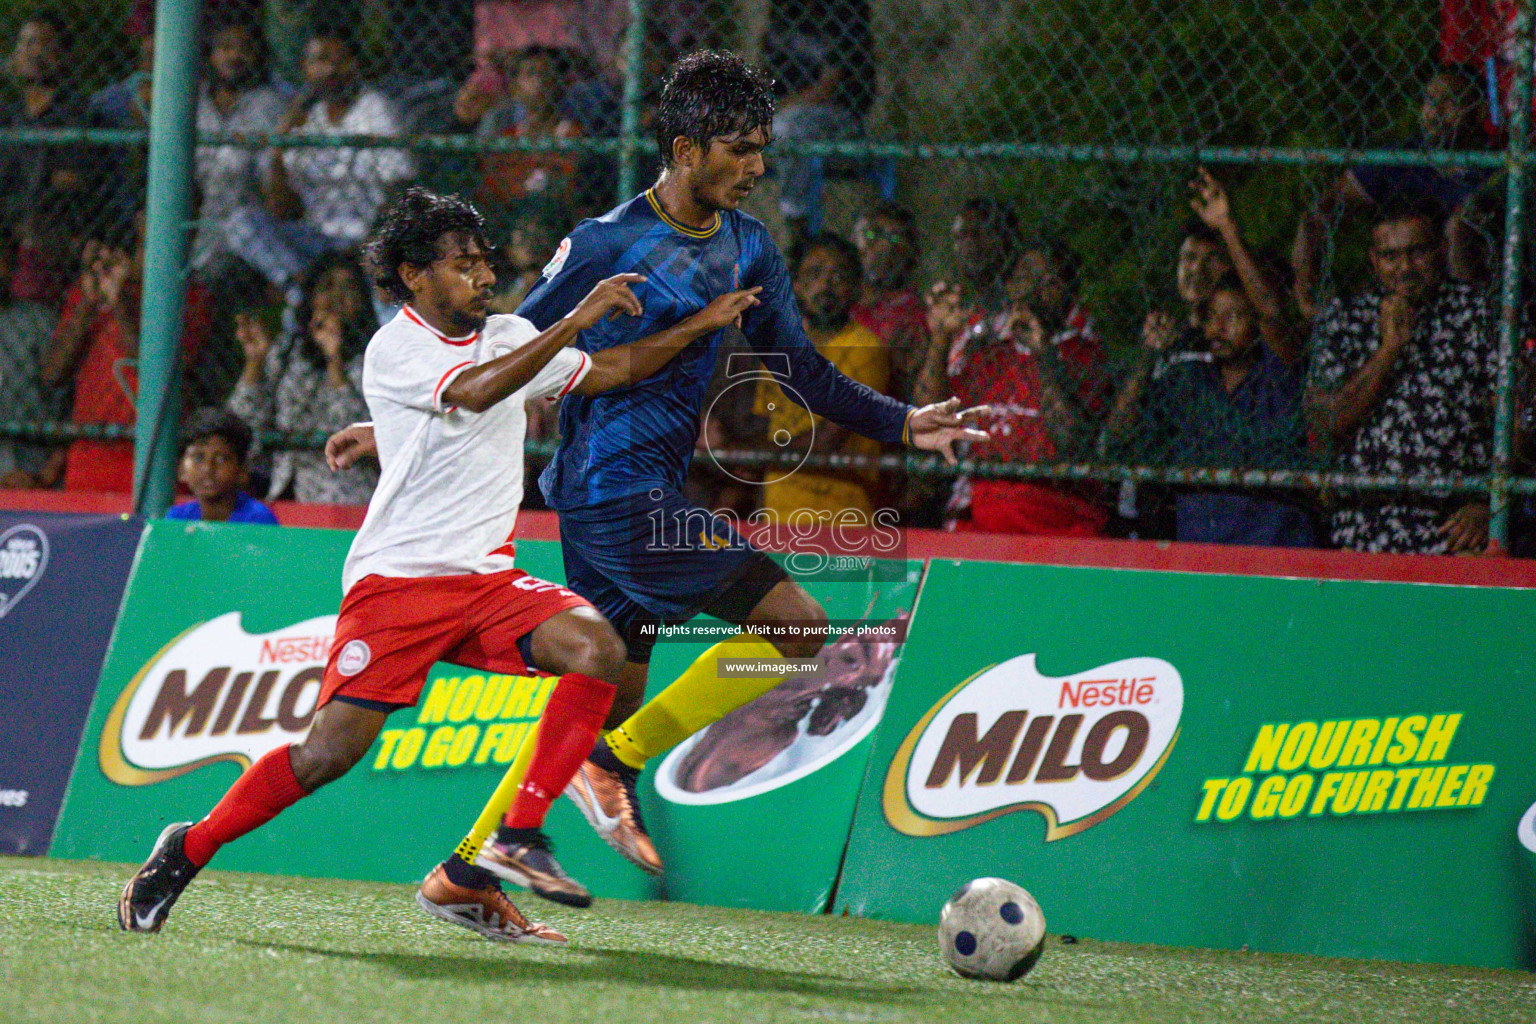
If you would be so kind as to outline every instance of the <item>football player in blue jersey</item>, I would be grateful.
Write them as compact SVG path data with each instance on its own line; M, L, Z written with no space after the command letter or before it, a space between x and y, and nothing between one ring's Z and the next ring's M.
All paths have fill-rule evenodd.
M695 341L663 368L630 387L594 396L568 395L561 404L559 449L539 481L546 500L559 516L567 586L593 603L624 637L628 657L605 733L567 791L593 826L620 855L653 874L663 865L644 827L635 786L645 762L782 682L782 675L721 675L719 658L813 658L824 644L826 616L820 605L773 560L744 541L728 518L691 506L682 492L724 329ZM941 453L952 464L956 442L988 440L965 423L982 410L958 410L958 399L917 409L847 378L819 353L803 328L786 265L763 224L738 209L763 174L775 106L771 79L730 52L704 51L682 58L664 84L654 126L663 165L654 187L598 218L585 220L564 239L518 312L542 330L562 316L598 281L621 272L645 276L632 290L644 306L642 315L605 321L583 332L576 347L594 353L667 328L733 291L752 293L738 324L751 347L787 369L784 391L816 414L865 437ZM522 775L517 761L460 851L504 878L565 902L590 899L555 863L542 832L500 821ZM660 626L688 621L702 612L739 626L743 632L711 647L682 675L643 707L650 656ZM333 437L332 452L344 464L372 445L358 432Z

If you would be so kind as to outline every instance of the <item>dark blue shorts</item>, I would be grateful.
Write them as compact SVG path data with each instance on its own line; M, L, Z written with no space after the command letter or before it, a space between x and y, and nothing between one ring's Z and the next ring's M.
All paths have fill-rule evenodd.
M648 663L655 640L654 632L645 626L685 622L702 612L739 625L771 589L788 576L777 563L745 542L729 519L696 507L674 492L655 491L559 513L566 586L592 603L625 639L631 662Z

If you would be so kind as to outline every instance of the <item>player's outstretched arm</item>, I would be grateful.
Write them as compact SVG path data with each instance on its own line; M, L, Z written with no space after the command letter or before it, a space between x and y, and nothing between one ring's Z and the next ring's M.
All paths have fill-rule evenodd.
M988 406L977 406L961 410L959 398L952 397L946 401L914 409L908 420L910 443L919 449L939 452L950 466L958 462L953 447L958 442L984 442L990 440L989 433L965 425L990 411Z
M726 293L716 298L702 310L671 328L625 345L604 349L592 355L592 368L575 390L578 394L593 395L634 384L652 375L696 339L704 337L732 324L739 324L743 313L759 303L760 286Z
M646 280L641 274L619 274L599 282L577 307L531 341L512 352L466 370L455 378L443 392L442 401L445 406L455 406L476 413L485 411L527 385L559 351L574 342L581 331L594 325L604 317L616 312L640 316L644 308L629 286Z

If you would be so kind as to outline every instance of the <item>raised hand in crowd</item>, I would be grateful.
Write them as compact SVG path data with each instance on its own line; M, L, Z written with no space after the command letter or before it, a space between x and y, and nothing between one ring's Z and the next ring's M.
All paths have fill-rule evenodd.
M1236 228L1230 202L1224 186L1204 167L1197 169L1196 177L1187 184L1194 194L1190 201L1191 209L1206 226L1224 235L1226 231Z
M235 336L244 358L244 367L239 383L254 385L261 384L265 377L265 362L273 342L270 332L259 316L248 312L240 312L235 315Z
M1165 352L1172 347L1178 335L1178 325L1172 316L1162 311L1151 311L1144 320L1141 332L1141 343L1143 348L1153 353Z
M349 386L342 354L345 336L341 318L335 313L317 310L310 319L310 335L324 357L326 364L326 381L330 387L343 388Z

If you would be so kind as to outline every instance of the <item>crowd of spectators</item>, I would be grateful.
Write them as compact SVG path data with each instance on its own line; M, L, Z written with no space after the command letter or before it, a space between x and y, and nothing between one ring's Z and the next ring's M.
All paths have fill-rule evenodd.
M1191 218L1167 266L1176 304L1145 311L1138 338L1107 337L1085 298L1090 271L1064 239L1024 231L1019 209L998 195L956 196L946 250L924 260L913 212L887 195L866 205L847 238L821 228L821 180L836 161L790 156L773 161L795 290L812 342L849 376L908 401L987 405L992 442L972 455L996 463L1103 462L1433 476L1486 473L1491 460L1496 334L1487 288L1497 256L1472 225L1491 170L1377 165L1346 169L1300 218L1288 258L1250 248L1223 184L1202 168L1191 183ZM206 382L182 464L182 482L217 518L253 514L258 499L363 504L377 481L376 469L333 475L314 448L263 447L268 431L315 437L367 416L361 392L363 346L394 308L372 290L356 254L382 204L404 183L453 184L480 204L502 253L494 311L515 310L569 226L612 202L615 160L559 148L558 142L617 133L624 73L622 5L554 0L485 0L475 5L471 56L447 84L369 79L358 40L337 20L318 18L280 77L254 4L211 4L196 114L199 131L234 134L399 137L422 131L553 143L545 150L428 161L401 147L203 145L196 150L197 215L183 337L183 365ZM0 486L130 490L133 448L109 429L133 426L146 171L141 147L66 145L0 147L0 379L15 419L89 427L69 443L0 439ZM1143 538L1401 552L1477 552L1487 549L1487 501L1461 496L961 477L953 480L818 463L788 475L700 468L694 496L740 509L900 511L905 522L955 530ZM860 137L878 87L868 3L850 3L835 25L817 3L774 0L761 55L782 90L773 134L782 141ZM152 36L143 25L132 73L90 94L75 84L66 21L45 11L25 19L12 41L0 128L145 128L151 98ZM877 457L882 449L806 412L768 378L743 392L721 371L722 415L703 425L700 448L762 447L832 456ZM1425 80L1413 149L1475 148L1487 133L1481 80L1449 65ZM1322 272L1331 233L1352 219L1369 226L1369 287L1326 299ZM648 24L646 83L658 83L669 57L697 42L695 4L674 3ZM549 440L555 420L543 405L530 420L530 439Z

